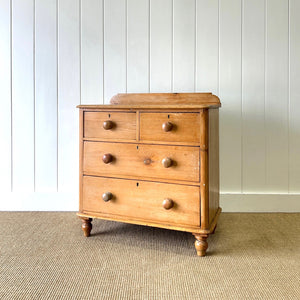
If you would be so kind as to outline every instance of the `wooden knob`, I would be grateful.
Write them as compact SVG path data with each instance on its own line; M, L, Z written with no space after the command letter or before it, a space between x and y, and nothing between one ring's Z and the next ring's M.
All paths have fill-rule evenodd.
M114 127L114 123L112 121L108 120L103 122L103 127L105 130L109 130L113 128Z
M162 165L166 168L167 168L171 167L173 162L172 163L172 159L167 157L168 158L164 158L162 161Z
M107 153L108 154L104 154L102 158L103 162L106 164L111 163L113 160L113 156L111 154Z
M162 127L163 131L167 132L172 130L173 126L174 125L170 122L166 122L162 124Z
M150 158L145 158L144 161L145 166L146 165L150 165L152 161Z
M113 198L113 194L110 192L105 192L107 193L103 193L102 197L103 201L107 202Z
M164 199L162 203L163 208L167 210L171 209L174 205L174 204L173 200L166 198L168 199Z

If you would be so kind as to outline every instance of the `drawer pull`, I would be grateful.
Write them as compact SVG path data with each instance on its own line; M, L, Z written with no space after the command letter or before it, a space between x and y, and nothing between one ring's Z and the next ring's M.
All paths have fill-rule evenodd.
M113 160L113 156L111 154L107 153L108 154L104 154L102 157L102 161L106 164L111 163Z
M150 165L152 162L151 158L145 158L144 161L145 166L146 165Z
M167 210L171 209L174 205L174 204L173 200L166 198L168 199L164 199L162 203L163 208Z
M113 128L114 127L114 123L112 121L108 120L103 122L103 127L105 130L109 130Z
M107 193L103 193L102 197L103 201L107 202L113 198L113 194L110 192L105 192Z
M166 122L162 124L162 127L163 131L168 132L172 130L173 128L173 124L170 122Z
M162 165L165 167L163 168L168 168L172 166L173 162L172 159L167 157L168 158L164 158L162 161Z

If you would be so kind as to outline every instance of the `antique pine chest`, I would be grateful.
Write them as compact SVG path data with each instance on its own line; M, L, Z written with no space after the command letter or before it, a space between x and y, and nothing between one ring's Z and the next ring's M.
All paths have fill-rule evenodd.
M82 220L82 228L86 237L90 236L92 218L97 218L190 232L196 237L195 246L198 256L205 256L208 245L207 241L208 235L214 232L220 212L219 201L219 116L218 111L221 104L218 97L209 93L177 93L153 94L119 94L113 97L110 105L79 105L80 113L80 206L78 215Z

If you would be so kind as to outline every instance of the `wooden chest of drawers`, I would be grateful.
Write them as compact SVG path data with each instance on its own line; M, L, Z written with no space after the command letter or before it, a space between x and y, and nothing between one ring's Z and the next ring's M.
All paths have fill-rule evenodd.
M220 103L219 98L209 93L186 93L182 94L119 94L113 97L110 105L80 105L80 165L80 206L78 215L82 220L82 227L85 236L89 236L92 228L91 219L97 218L158 227L191 232L196 238L195 245L198 256L204 256L208 245L207 241L208 235L214 232L221 209L219 207L219 135L218 110Z

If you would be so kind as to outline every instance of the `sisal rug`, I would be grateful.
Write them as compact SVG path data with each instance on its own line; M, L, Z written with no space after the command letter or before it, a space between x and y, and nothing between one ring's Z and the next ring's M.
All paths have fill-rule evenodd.
M215 235L209 237L208 255L202 258L197 256L193 245L194 237L188 233L167 230L100 220L94 220L91 238L85 238L81 229L81 222L74 213L66 212L0 212L0 299L158 299L300 299L300 214L258 214L222 213Z

